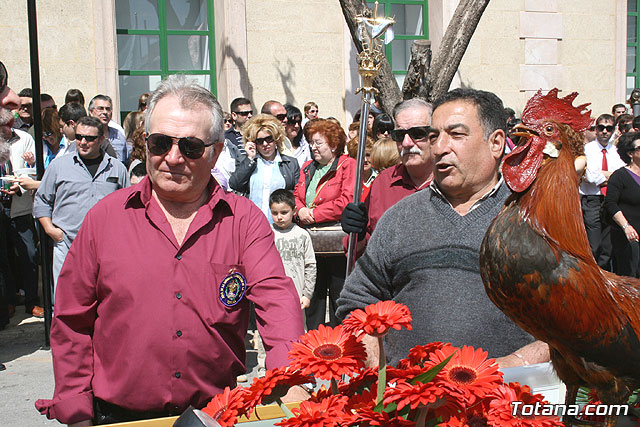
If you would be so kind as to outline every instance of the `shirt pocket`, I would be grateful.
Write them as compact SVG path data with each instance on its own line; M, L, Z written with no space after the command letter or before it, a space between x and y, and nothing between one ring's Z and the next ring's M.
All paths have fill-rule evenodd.
M247 281L244 267L239 264L232 264L210 263L206 266L205 275L205 279L208 283L206 296L209 309L208 323L212 325L216 324L223 325L237 325L241 320L243 311L248 313L249 303L247 296Z
M104 197L114 192L119 189L118 183L109 182L103 181L94 181L95 194L96 198L100 200Z

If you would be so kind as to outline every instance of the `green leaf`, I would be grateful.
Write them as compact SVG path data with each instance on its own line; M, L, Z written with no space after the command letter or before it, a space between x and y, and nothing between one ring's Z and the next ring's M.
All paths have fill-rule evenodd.
M417 376L412 380L411 379L411 384L415 384L419 382L425 384L433 380L435 377L444 367L450 360L455 353L454 353L440 363L427 371Z
M396 410L398 405L394 402L390 403L389 405L385 407L382 402L380 402L373 408L374 412L378 412L379 413L383 412L390 413Z

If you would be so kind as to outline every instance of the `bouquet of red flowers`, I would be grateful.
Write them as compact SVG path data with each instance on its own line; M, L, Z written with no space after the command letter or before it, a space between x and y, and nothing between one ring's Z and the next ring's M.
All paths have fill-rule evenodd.
M411 328L411 314L406 306L390 301L383 301L351 313L340 326L333 328L322 326L301 336L299 342L294 343L289 354L291 361L290 366L271 370L262 378L256 378L250 387L227 388L213 399L203 410L222 426L234 426L238 417L249 415L258 404L278 403L287 417L275 425L286 427L444 426L548 427L563 426L558 417L538 416L525 416L514 412L512 402L520 401L526 404L545 403L541 395L532 394L530 388L516 383L504 384L495 360L487 358L488 352L467 346L460 348L438 342L415 346L397 367L386 366L383 338L390 329ZM322 386L291 412L280 400L292 386L315 382L315 378L330 381L330 388ZM380 350L378 368L365 368L366 352L361 340L366 335L377 337Z

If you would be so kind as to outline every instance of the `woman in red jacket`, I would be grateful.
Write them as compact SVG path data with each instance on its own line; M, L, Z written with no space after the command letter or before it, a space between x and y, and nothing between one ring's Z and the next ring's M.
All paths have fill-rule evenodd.
M352 201L353 197L356 164L355 160L343 154L346 141L346 136L342 128L331 120L311 120L305 127L304 132L311 149L313 159L303 165L298 183L295 188L294 193L296 200L296 218L300 225L306 227L316 224L330 223L339 221L346 204ZM316 329L325 319L327 292L329 296L330 325L335 327L340 323L335 315L338 297L344 283L346 264L346 258L343 253L329 256L316 255L317 273L316 285L310 306L306 310L307 329Z

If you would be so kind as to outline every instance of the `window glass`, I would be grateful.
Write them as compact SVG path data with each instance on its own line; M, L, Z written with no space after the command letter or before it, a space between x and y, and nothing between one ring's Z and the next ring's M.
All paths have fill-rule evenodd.
M423 14L421 5L413 5L391 4L391 16L395 17L396 22L393 27L395 34L400 35L406 35L423 36Z
M394 39L391 44L392 46L392 71L406 71L408 67L411 56L411 46L414 40L402 40Z
M208 36L190 35L186 36L180 35L171 35L167 37L168 53L168 66L169 70L209 70L209 51Z
M628 46L627 49L627 73L636 73L636 50L637 48L632 46Z
M118 63L119 70L161 70L160 57L160 37L157 35L140 35L118 34L117 37Z
M147 0L143 1L137 0L115 0L116 20L116 28L121 29L144 30L159 30L158 15L158 0Z
M628 0L627 3L627 12L637 12L637 0Z
M632 91L635 87L635 80L636 80L635 76L627 76L626 83L627 81L627 85L626 98L628 99Z
M138 100L141 94L146 93L144 92L151 93L157 87L161 80L160 76L139 76L119 75L120 101L120 107L121 111L136 111L138 108Z
M208 21L207 0L168 0L166 4L167 14L167 30L208 30Z
M635 43L637 40L637 17L633 15L630 15L626 18L628 18L627 29L627 42L630 43Z

